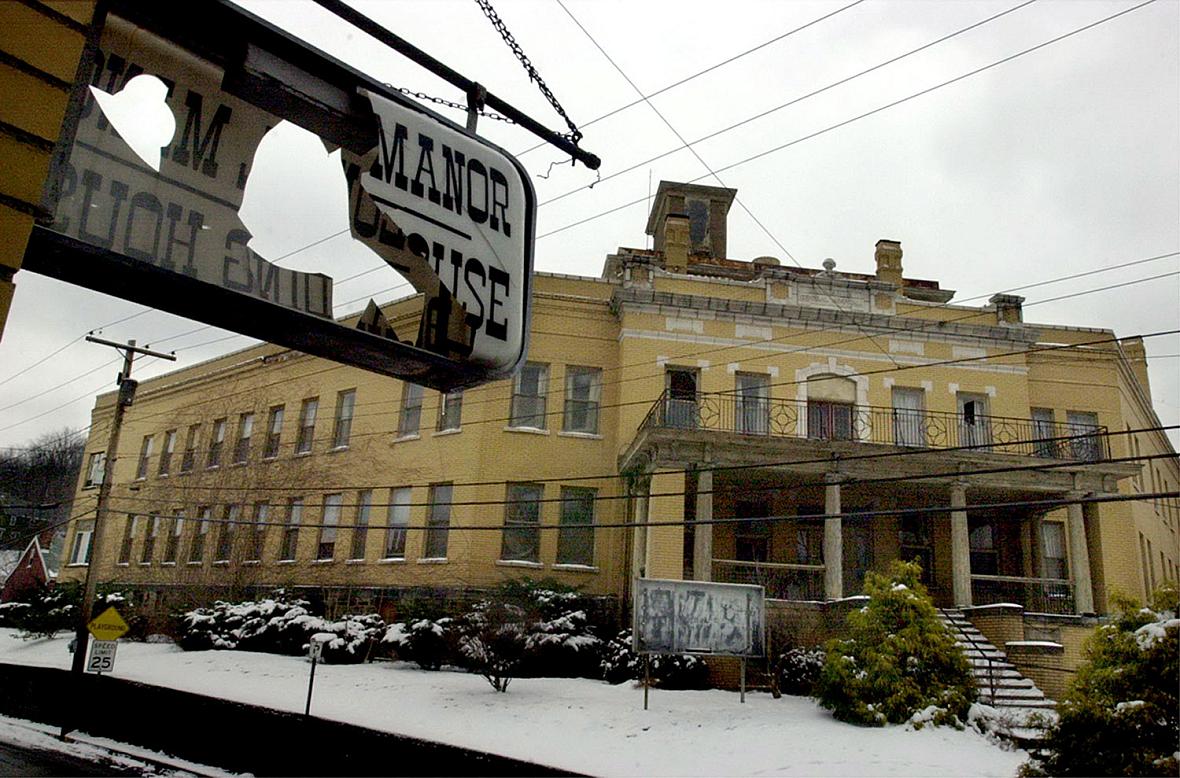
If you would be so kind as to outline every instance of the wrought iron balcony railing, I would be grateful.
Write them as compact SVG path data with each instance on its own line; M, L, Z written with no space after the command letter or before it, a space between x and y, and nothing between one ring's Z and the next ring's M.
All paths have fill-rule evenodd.
M797 601L825 601L824 565L814 565L714 559L712 565L714 582L763 585L767 598Z
M974 604L981 605L1004 603L1014 603L1022 605L1027 611L1040 613L1061 614L1075 614L1073 589L1071 581L1064 579L1034 578L986 575L972 575L972 599Z
M650 409L640 429L669 429L706 430L756 436L847 440L867 443L935 449L974 448L992 452L1082 461L1097 461L1110 458L1106 427L995 416L753 397L727 393L679 396L665 392Z

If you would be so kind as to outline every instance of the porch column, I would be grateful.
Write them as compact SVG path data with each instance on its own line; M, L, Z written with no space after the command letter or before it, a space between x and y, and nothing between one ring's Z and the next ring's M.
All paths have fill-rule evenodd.
M972 606L969 534L966 507L966 484L960 481L954 483L951 488L951 549L952 553L951 564L952 570L953 598L956 606Z
M1083 504L1079 503L1070 503L1067 508L1068 517L1067 528L1069 542L1070 570L1074 590L1075 610L1078 615L1094 613L1094 606L1089 556L1085 530ZM1070 492L1066 496L1072 500L1083 496L1081 492Z
M682 470L652 472L647 503L648 522L655 522L647 527L646 577L663 579L680 580L684 579L684 537L686 473Z
M714 525L710 523L713 518L713 470L704 469L698 471L696 503L696 524L694 528L693 567L693 579L700 581L712 581L713 533Z
M837 474L829 474L826 478L827 484L825 490L825 511L828 515L824 523L823 554L825 566L824 582L826 600L834 600L843 598L842 577L843 560L842 545L842 521L839 515L841 511L841 498L840 485Z
M650 483L650 478L645 476L635 478L633 487L632 502L633 508L632 523L636 525L632 530L631 578L646 578L648 537L648 529L646 525L648 514Z
M1022 544L1023 576L1031 578L1041 578L1044 574L1043 566L1041 560L1042 528L1043 514L1038 513L1028 516L1025 531L1021 533Z

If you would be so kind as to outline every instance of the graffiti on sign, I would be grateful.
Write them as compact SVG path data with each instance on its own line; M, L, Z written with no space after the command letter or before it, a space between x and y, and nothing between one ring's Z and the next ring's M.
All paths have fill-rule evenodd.
M652 653L703 653L742 656L761 656L764 652L764 593L761 586L650 579L637 579L635 591L633 646L636 651Z

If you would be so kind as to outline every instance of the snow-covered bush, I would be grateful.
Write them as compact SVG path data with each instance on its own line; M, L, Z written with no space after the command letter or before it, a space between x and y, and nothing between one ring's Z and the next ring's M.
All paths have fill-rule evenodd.
M1180 598L1173 583L1157 591L1150 607L1141 607L1128 597L1112 597L1117 611L1110 622L1098 627L1085 646L1085 662L1058 708L1059 720L1047 733L1044 762L1026 765L1026 774L1063 776L1082 775L1177 775L1180 771L1177 755L1180 751L1180 667L1177 660L1180 653Z
M296 656L306 654L311 636L318 633L332 633L336 638L325 643L322 660L327 663L358 663L366 660L373 644L385 631L384 621L375 614L346 616L338 620L329 620L309 613L308 602L279 595L274 598L239 603L215 602L211 607L192 610L181 615L179 645L186 650L234 649Z
M524 656L529 625L527 613L518 606L509 603L494 601L486 601L477 604L464 618L461 630L460 650L470 668L484 676L496 691L505 692Z
M0 626L18 629L23 639L52 638L59 632L70 631L76 627L79 618L78 605L81 599L81 588L76 584L64 584L56 586L42 586L25 592L20 600L0 605Z
M866 575L865 590L870 598L867 605L847 616L848 638L829 641L818 688L818 700L840 720L873 726L906 722L916 714L925 711L924 721L961 726L975 697L974 683L966 658L940 620L930 598L920 581L920 568L916 563L896 562L889 577L871 572Z
M525 652L517 675L524 677L571 677L598 678L600 658L603 641L594 633L584 609L564 612L552 618L530 622L525 644Z
M823 649L818 647L808 648L796 647L780 654L775 663L775 671L778 676L779 691L791 695L810 696L814 694L824 665L825 653Z
M421 618L412 621L393 624L386 631L381 643L393 648L400 659L417 663L422 668L428 670L439 670L443 665L454 664L459 660L459 645L460 635L454 619L447 617L436 619Z
M668 689L708 689L708 668L704 660L697 656L688 654L651 654L650 659L650 675L653 686ZM625 629L604 645L600 667L602 678L613 685L631 680L641 680L644 676L644 656L633 652L631 630Z

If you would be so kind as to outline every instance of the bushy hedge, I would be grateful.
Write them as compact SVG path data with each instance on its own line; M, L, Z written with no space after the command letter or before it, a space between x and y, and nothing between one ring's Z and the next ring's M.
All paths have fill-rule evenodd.
M1177 755L1180 751L1180 618L1180 598L1173 583L1156 592L1151 607L1141 607L1130 598L1112 597L1117 610L1111 622L1098 627L1085 646L1085 661L1059 706L1059 719L1046 736L1044 762L1029 764L1025 774L1062 776L1101 775L1146 775L1177 776L1180 772Z
M834 712L835 718L853 723L878 726L888 723L902 723L921 713L921 721L961 726L975 697L974 682L966 658L940 620L930 598L920 581L921 569L916 563L896 562L889 577L870 572L866 576L865 589L870 598L866 606L848 615L849 638L829 641L817 691L820 703Z
M296 656L306 654L312 635L328 632L336 636L325 643L321 661L336 664L359 663L366 660L374 643L385 630L385 622L375 614L346 616L338 620L328 620L310 613L308 601L279 596L273 598L237 603L218 601L208 608L200 608L180 614L179 645L186 650L234 649Z
M708 668L704 660L697 656L686 654L652 654L649 658L650 665L649 672L653 686L666 689L708 689ZM622 631L604 646L600 667L602 679L614 684L643 679L645 673L642 655L635 653L632 649L632 632L628 629Z
M807 648L798 647L787 650L778 656L773 669L777 674L780 691L789 695L810 696L815 694L825 662L825 652L821 647Z
M0 626L21 630L21 637L26 639L51 638L62 632L71 632L77 628L83 591L81 584L74 582L64 582L29 590L17 601L0 604ZM146 619L142 616L141 609L127 596L108 587L100 587L92 609L93 616L99 615L113 605L130 628L124 639L139 640L146 638Z

